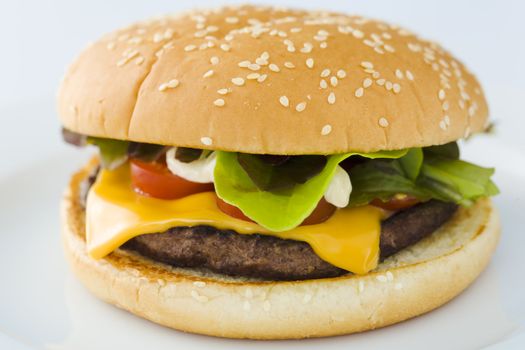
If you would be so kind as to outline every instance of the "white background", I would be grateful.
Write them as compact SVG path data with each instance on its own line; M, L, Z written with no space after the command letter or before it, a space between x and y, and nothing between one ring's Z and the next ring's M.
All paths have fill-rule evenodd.
M222 1L102 0L71 1L61 0L34 1L27 0L0 0L0 180L36 162L41 163L52 157L55 165L63 154L69 158L78 151L69 148L60 141L60 127L55 110L55 92L65 67L90 40L95 40L104 33L125 25L132 21L160 14L178 11L196 6L203 7L222 4ZM497 126L496 138L518 154L525 154L524 126L525 117L525 1L515 0L486 1L432 0L419 1L415 0L293 1L266 1L265 3L341 11L362 14L400 24L418 33L423 37L436 40L467 64L479 78L485 90L491 109L491 116ZM485 165L491 165L491 159L498 158L499 163L506 162L511 167L516 158L505 152L489 152L480 161ZM63 182L78 164L64 164ZM499 259L506 257L501 247L510 244L503 241L497 253ZM44 170L38 177L44 185L49 181ZM512 185L521 189L525 188L525 178ZM0 349L6 340L0 328ZM514 271L517 278L523 278L524 271ZM523 229L515 230L511 229L511 234L523 233ZM62 262L58 261L58 269L64 269ZM0 192L0 205L3 200Z

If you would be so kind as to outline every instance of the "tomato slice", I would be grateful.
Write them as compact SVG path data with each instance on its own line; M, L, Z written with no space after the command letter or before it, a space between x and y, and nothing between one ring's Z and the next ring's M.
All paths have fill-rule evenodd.
M329 203L328 203L323 197L314 210L300 225L312 225L321 223L327 220L335 211L336 207ZM247 217L240 209L233 205L227 203L221 199L216 195L216 200L218 208L226 214L232 217L246 221L255 222Z
M393 211L404 209L411 207L420 202L416 197L411 196L404 194L398 194L386 201L384 201L378 198L372 200L370 204L374 206L379 207L386 210Z
M162 199L176 199L200 192L213 191L213 183L197 183L189 181L170 172L166 165L160 162L146 162L135 159L131 159L131 173L133 188L139 193L149 196Z

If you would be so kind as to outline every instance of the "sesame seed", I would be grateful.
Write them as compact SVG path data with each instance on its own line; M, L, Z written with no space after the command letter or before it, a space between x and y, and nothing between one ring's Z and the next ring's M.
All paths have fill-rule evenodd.
M260 75L258 79L256 80L260 83L264 82L266 80L267 76L267 74L263 74L261 75Z
M362 293L364 290L364 283L363 281L359 281L358 285L358 289L359 293Z
M314 62L313 58L308 58L306 61L306 63L307 67L311 69L312 68L314 67Z
M444 111L448 111L450 106L449 102L448 101L444 101L442 105L443 112Z
M381 117L378 122L380 126L385 128L389 126L389 123L387 119L383 117Z
M284 63L284 66L287 68L291 69L295 68L295 65L291 62L288 61Z
M191 293L190 292L192 298L199 302L206 302L208 301L208 297L204 296L205 295L200 295L199 293L194 290L192 290Z
M246 61L242 61L238 63L238 66L242 68L247 68L251 63L250 61L244 60Z
M380 73L376 71L375 70L372 74L372 76L374 79L378 79L380 77Z
M362 39L364 37L364 33L362 31L355 29L352 33L353 36L358 39Z
M268 60L270 57L269 53L266 51L262 53L260 57L261 58L265 60Z
M205 74L204 72L203 78L207 78L212 76L214 74L214 70L208 70Z
M140 56L135 59L135 64L137 65L141 65L145 60L146 59L142 56Z
M327 77L329 76L331 72L330 69L324 69L321 73L321 77Z
M197 281L193 282L193 285L200 288L204 288L206 286L206 282L202 281Z
M446 96L446 94L444 90L442 89L440 89L438 93L438 97L440 100L444 100Z
M385 86L385 87L388 91L392 90L393 86L393 83L389 81L386 81Z
M200 30L196 32L195 31L194 36L197 38L201 38L207 35L207 31L205 30Z
M447 125L446 124L443 120L439 122L439 126L442 130L446 130L447 129Z
M387 277L383 275L377 275L376 278L379 282L387 282Z
M225 19L226 23L233 24L235 24L239 22L239 18L235 17L228 17Z
M400 84L396 83L393 84L393 89L394 93L398 94L401 90L401 88Z
M226 52L230 51L231 48L230 45L226 44L221 44L220 46L221 50L225 51Z
M376 83L380 86L381 86L385 85L386 81L386 80L382 78L383 79L380 79L376 80Z
M323 126L321 130L321 135L324 136L325 136L331 133L332 129L332 126L329 124L327 124Z
M220 107L224 106L225 104L225 103L224 99L220 98L218 100L217 98L214 102L214 105Z
M173 79L169 81L169 82L161 84L158 89L158 90L162 92L165 91L170 88L175 88L179 85L179 81L177 79Z
M450 117L447 115L444 116L444 121L447 126L450 126Z
M385 46L384 44L384 49L387 51L392 53L396 51L395 50L391 45L386 44Z
M254 63L250 64L247 68L253 71L256 71L260 69L260 66L257 64Z
M333 87L336 87L338 84L338 80L336 76L332 76L330 79L330 82Z
M210 62L212 65L216 65L219 64L219 58L216 56L214 56L210 58Z
M363 83L363 87L366 88L370 87L371 86L373 82L372 79L368 78L364 79Z
M395 74L398 79L402 79L404 78L404 74L403 73L400 69L396 69Z
M388 271L387 270L386 275L388 281L393 281L394 277L392 273L393 272Z
M471 105L468 109L468 111L469 117L473 117L474 116L476 111L474 107L472 106Z
M221 94L219 95L224 95L228 94L229 90L227 88L223 88L218 90L217 89L217 93Z
M361 64L362 67L368 69L373 69L374 67L374 65L370 62L366 61L362 61Z
M200 138L201 143L207 146L211 146L213 142L211 138L209 137L201 137L201 140Z
M464 134L464 138L468 138L470 135L471 130L470 127L466 126L468 127L466 128Z
M153 37L153 42L158 43L163 40L163 34L161 33L155 33Z
M260 57L258 57L255 62L259 65L262 66L268 65L268 63L267 59Z
M187 52L189 52L194 50L198 47L195 45L188 45L183 49Z
M320 46L320 48L324 49L328 47L328 45L326 41L322 42L321 42L319 46Z
M363 96L364 94L364 89L361 87L355 90L355 96L359 98Z
M279 99L280 104L285 107L288 107L289 105L289 98L288 100L287 96L281 96Z
M292 28L290 30L291 33L298 33L302 31L302 28L296 27Z
M346 72L343 70L341 69L337 71L337 77L340 79L344 79L346 76Z
M298 104L297 104L295 109L296 109L297 112L301 112L305 110L306 106L306 102L302 102Z
M258 73L251 73L247 75L246 78L250 80L255 80L259 78L260 76L260 74Z
M328 86L327 82L325 81L327 80L321 79L320 84L320 88L322 89L326 89Z
M334 92L331 92L329 95L327 100L329 104L334 104L336 101L336 97Z
M274 72L279 72L280 70L278 66L275 64L273 63L269 65L269 69Z
M236 77L231 80L234 85L239 86L243 86L245 84L245 80L244 79L240 77Z
M408 70L407 69L405 73L408 80L413 81L414 79L414 77L412 73L410 73L412 72Z

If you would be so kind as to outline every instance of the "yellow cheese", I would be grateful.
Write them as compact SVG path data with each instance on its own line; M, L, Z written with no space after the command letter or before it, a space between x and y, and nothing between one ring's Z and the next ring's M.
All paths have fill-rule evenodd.
M214 192L204 192L173 200L156 199L138 194L132 190L128 166L123 166L113 171L102 170L97 180L88 195L86 213L86 236L88 252L90 256L96 259L102 258L116 249L127 241L139 235L162 232L177 226L209 225L221 229L231 229L241 234L261 233L282 238L307 242L319 257L333 265L357 274L363 274L377 267L379 254L380 222L383 213L380 209L370 206L339 209L326 221L320 224L300 226L286 232L271 232L255 223L234 218L224 214L217 206Z

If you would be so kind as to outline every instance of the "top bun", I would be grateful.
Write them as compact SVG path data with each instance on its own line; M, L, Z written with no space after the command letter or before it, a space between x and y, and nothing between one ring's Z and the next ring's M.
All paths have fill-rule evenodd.
M198 11L141 22L110 34L88 47L69 68L61 85L58 98L59 111L64 126L73 131L94 136L168 145L257 153L282 154L328 154L352 151L366 152L443 144L482 130L486 126L488 110L479 82L460 62L435 43L423 40L398 26L360 17L326 12L310 12L268 7L242 6Z

